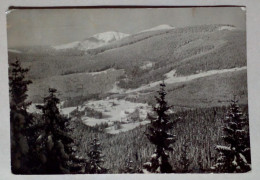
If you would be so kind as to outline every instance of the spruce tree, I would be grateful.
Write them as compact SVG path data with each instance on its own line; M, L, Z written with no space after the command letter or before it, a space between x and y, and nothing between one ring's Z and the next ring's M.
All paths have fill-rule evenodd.
M91 145L91 149L88 154L89 160L88 164L89 166L87 171L91 174L102 174L107 172L107 169L103 167L102 166L102 165L104 162L103 156L101 150L101 145L98 140L97 138L94 138L90 145Z
M49 96L45 97L43 105L38 105L37 108L42 110L44 125L42 126L42 130L39 136L36 141L36 143L40 152L39 155L41 160L43 164L42 171L47 174L55 174L78 173L84 173L84 168L86 164L84 159L76 156L75 152L76 148L72 139L69 134L68 121L69 119L64 117L60 114L58 106L59 100L56 96L57 90L49 88Z
M11 166L13 174L20 174L29 173L28 164L30 164L30 156L28 156L29 148L27 129L28 125L32 122L32 116L27 112L27 108L32 102L26 101L28 96L27 93L28 89L28 85L32 83L30 80L26 80L25 76L30 69L21 67L20 61L17 60L13 63L11 63L11 70L9 78L10 94L10 116L11 138Z
M250 147L248 118L242 113L237 103L237 100L232 100L231 103L230 108L227 114L226 119L226 126L223 128L225 135L223 139L227 145L216 145L216 149L219 153L216 164L211 168L217 172L232 173L236 172L240 173L249 171L251 168Z
M144 172L157 173L171 173L173 172L172 167L169 162L168 160L169 156L167 152L165 151L171 151L173 150L171 146L171 144L175 142L175 136L168 132L173 126L173 122L171 122L167 113L167 112L170 108L170 106L168 106L165 98L166 94L165 87L166 86L164 82L163 81L160 85L160 89L158 92L159 96L155 96L157 102L157 106L154 107L153 110L157 116L158 117L154 117L150 115L147 117L149 118L151 122L147 130L148 131L146 135L151 143L155 145L156 149L154 153L151 158L150 162L146 162L144 165Z

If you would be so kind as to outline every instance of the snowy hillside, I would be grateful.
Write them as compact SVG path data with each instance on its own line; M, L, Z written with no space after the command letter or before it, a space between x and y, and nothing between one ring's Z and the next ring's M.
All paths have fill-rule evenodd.
M125 34L120 32L108 31L110 32L107 32L96 34L93 36L91 37L98 39L96 40L103 41L104 43L108 43L110 42L119 40L125 37L129 36L129 34Z
M140 32L140 33L145 32L153 31L162 30L169 30L174 29L176 28L169 25L164 24L162 25L161 25L148 29L141 31Z
M110 32L107 32L96 34L90 37L85 39L82 41L77 41L69 43L56 46L53 46L53 48L57 50L76 49L84 51L89 49L93 49L107 44L111 42L119 40L125 37L129 36L129 34L125 34L120 32L108 31Z
M121 40L122 39L129 36L129 34L127 34L119 32L112 31L108 31L108 32L99 33L85 39L81 41L77 41L65 44L58 45L52 47L57 50L76 49L84 51L91 49L93 49L107 45L112 42ZM138 33L150 32L154 31L167 30L175 29L176 28L166 24L164 24L152 28L141 31Z

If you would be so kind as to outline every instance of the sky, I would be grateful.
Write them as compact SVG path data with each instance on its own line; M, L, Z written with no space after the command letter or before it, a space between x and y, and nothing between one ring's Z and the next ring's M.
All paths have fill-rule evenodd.
M12 10L7 13L7 23L8 45L9 48L28 46L60 45L61 44L82 40L95 34L110 31L116 31L124 33L131 34L163 24L167 24L176 27L181 27L205 24L228 24L236 26L237 28L245 30L246 26L246 12L244 8L236 7L202 7L200 8L117 8L71 9L20 9Z

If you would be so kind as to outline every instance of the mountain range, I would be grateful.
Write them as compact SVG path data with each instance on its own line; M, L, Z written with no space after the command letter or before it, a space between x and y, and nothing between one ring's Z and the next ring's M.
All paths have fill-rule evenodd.
M53 48L57 50L72 49L76 49L84 51L85 50L89 49L93 49L107 44L112 42L113 41L117 41L125 37L129 36L129 34L119 33L121 32L108 31L110 32L107 32L96 34L90 37L85 39L82 41L77 41L66 44L59 45L57 46L53 46Z

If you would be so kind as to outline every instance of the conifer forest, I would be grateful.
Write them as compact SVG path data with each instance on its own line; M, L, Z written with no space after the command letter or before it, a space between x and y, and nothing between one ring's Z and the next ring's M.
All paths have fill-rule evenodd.
M96 34L83 36L81 40L47 45L23 46L8 46L10 111L11 169L13 174L117 174L178 173L246 173L252 169L251 162L248 105L246 43L246 30L233 24L212 23L180 26L172 24L161 24L130 33L114 31L98 30ZM7 19L10 23L15 14L11 13Z

